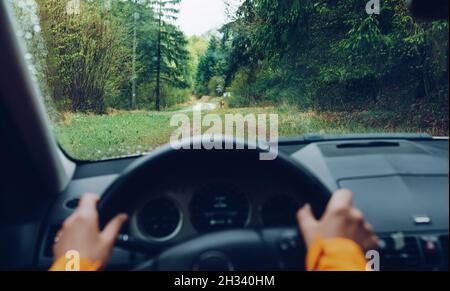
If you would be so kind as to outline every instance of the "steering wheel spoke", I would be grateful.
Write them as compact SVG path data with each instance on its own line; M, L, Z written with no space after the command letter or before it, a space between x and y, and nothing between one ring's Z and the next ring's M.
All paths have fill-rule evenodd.
M254 230L250 229L224 231L206 234L195 238L165 250L151 259L137 266L134 270L171 271L262 271L285 270L291 271L304 270L305 247L298 231L291 228L275 228L271 229ZM148 244L147 249L154 251L154 244ZM141 247L145 249L145 242L141 242Z

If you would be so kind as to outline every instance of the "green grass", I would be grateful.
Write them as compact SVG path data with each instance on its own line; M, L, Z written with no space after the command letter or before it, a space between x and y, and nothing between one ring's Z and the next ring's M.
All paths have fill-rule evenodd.
M61 121L55 124L54 128L59 142L69 155L80 160L95 160L146 153L169 142L170 135L176 128L170 126L170 119L176 112L123 111L101 116L97 115L66 113L61 115ZM392 114L375 112L339 113L331 112L327 113L301 112L293 108L286 107L276 108L271 107L265 108L255 107L251 108L229 109L220 109L202 114L215 113L220 115L223 121L225 114L267 114L274 113L279 115L279 136L297 136L314 133L329 134L360 133L400 132L429 132L430 129L420 127L420 125L400 122Z
M82 160L96 160L106 158L139 154L153 150L154 148L167 142L169 136L172 131L169 126L171 114L154 114L140 111L136 112L115 113L111 115L95 116L80 114L67 114L65 121L56 124L55 128L57 137L61 145L72 157Z

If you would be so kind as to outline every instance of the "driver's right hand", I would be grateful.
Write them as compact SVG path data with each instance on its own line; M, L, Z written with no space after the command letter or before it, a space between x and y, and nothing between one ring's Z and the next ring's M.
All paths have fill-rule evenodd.
M367 251L377 248L378 239L371 225L365 219L361 211L357 209L353 206L352 198L353 194L350 190L342 189L333 194L331 199L322 218L319 220L316 219L309 204L305 205L298 213L297 218L304 239L307 246L310 247L318 237L324 240L338 238L343 238L353 241L360 246L362 250Z

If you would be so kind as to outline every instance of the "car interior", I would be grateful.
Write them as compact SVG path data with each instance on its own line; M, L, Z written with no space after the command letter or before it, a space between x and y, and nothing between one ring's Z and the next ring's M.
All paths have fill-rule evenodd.
M295 221L297 209L309 202L318 218L322 214L333 192L343 187L354 191L354 203L373 226L380 239L381 271L448 270L449 222L449 137L436 137L425 134L386 134L310 135L294 138L280 138L278 159L260 162L258 156L264 149L227 150L174 150L168 144L146 155L99 161L80 161L70 158L58 144L51 130L39 90L27 72L22 46L16 35L13 20L6 1L0 1L0 148L0 270L48 270L54 260L52 250L55 237L65 219L74 212L83 193L99 193L101 197L98 207L101 226L118 213L128 213L130 218L118 238L107 270L188 271L277 271L305 270L306 249ZM245 141L223 138L222 143L228 142L249 148ZM201 145L201 139L191 139L185 145Z

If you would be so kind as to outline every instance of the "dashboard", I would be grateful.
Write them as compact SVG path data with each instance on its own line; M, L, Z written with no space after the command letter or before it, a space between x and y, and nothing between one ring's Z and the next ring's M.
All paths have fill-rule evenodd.
M130 230L131 234L147 241L162 242L179 242L199 234L241 228L253 228L291 226L295 226L296 220L296 212L304 203L303 193L293 193L281 186L267 185L259 185L255 187L255 183L248 181L221 181L211 182L196 187L190 186L188 181L183 185L167 189L156 196L144 201L131 219Z
M341 187L350 188L354 193L354 203L362 211L381 239L380 244L383 270L448 270L449 172L448 139L379 137L347 138L341 136L334 139L311 138L280 140L280 151L306 167L332 192ZM145 241L169 247L198 236L222 230L248 228L253 229L282 226L295 226L295 211L307 202L307 195L291 187L292 183L284 183L272 178L274 174L242 168L237 172L206 179L193 167L186 171L174 169L170 177L162 176L159 186L149 185L130 220L126 230L129 234ZM120 174L135 159L125 159L80 165L72 182L66 192L59 196L50 210L42 234L41 242L37 250L36 265L46 269L51 262L51 246L53 237L64 219L73 212L79 198L85 192L102 193L118 178ZM149 257L144 254L115 248L110 269L125 269ZM242 171L251 172L251 175L241 176ZM207 170L212 172L216 169L212 167ZM197 178L193 184L193 177Z

